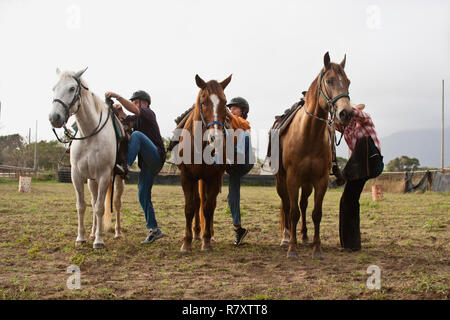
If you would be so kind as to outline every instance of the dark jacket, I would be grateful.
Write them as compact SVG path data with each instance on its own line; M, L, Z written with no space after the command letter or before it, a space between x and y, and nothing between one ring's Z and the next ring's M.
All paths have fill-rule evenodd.
M166 156L165 148L163 140L161 136L159 127L156 118L155 113L149 108L139 107L140 112L139 116L133 115L127 117L126 120L130 119L134 121L133 129L141 132L147 136L155 145L158 149L162 162L163 163L165 162ZM141 166L141 160L139 154L138 162L140 168Z
M374 178L381 174L384 168L383 157L370 136L366 136L357 140L354 150L343 171L344 178L349 181Z

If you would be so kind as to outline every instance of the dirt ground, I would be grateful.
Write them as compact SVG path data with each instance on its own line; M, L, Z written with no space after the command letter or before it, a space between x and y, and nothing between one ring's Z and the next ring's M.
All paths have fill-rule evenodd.
M18 193L18 182L0 183L0 299L293 299L448 299L450 284L449 246L450 194L427 193L421 194L385 194L382 201L374 202L368 192L361 195L361 225L363 251L354 253L339 252L338 219L338 204L342 190L328 190L324 202L321 235L324 254L324 260L313 260L311 245L300 245L300 259L288 261L285 249L280 248L279 215L279 200L274 187L243 187L241 205L243 226L251 230L241 248L233 245L234 235L226 198L228 191L226 185L219 196L215 217L215 242L213 252L200 252L200 243L194 243L193 252L186 254L180 252L184 230L184 197L180 186L154 186L152 196L158 222L166 236L150 245L139 244L146 236L145 219L137 199L137 185L127 185L124 193L122 214L123 238L114 241L112 232L105 236L106 250L93 250L91 240L85 247L75 247L77 220L73 185L53 182L33 182L31 193ZM69 290L65 284L70 275L66 271L71 264L81 268L81 290ZM377 265L381 270L381 290L367 289L367 267ZM310 206L307 216L309 238L313 237L313 226ZM92 209L89 203L86 215L86 228L90 230ZM90 203L90 196L86 186L86 196Z

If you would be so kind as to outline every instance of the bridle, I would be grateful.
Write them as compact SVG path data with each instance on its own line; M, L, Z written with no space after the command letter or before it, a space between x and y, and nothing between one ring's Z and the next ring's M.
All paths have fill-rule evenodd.
M61 104L66 111L65 116L64 124L63 126L64 130L64 134L67 139L63 140L57 134L55 128L51 128L56 137L59 142L64 143L68 143L74 140L84 140L93 136L100 132L105 126L109 119L112 109L113 101L110 99L106 99L106 102L109 106L108 114L106 119L104 123L100 126L102 119L102 111L100 114L99 122L96 128L88 135L80 138L75 137L77 132L73 135L70 131L66 126L68 120L70 116L74 115L79 111L81 104L81 90L84 89L88 91L90 90L82 84L80 79L74 76L71 77L77 82L77 86L75 94L72 100L68 105L63 101L59 99L54 99L53 102L57 102ZM77 110L70 115L70 109L79 101Z
M71 77L77 82L77 86L75 94L72 100L68 105L63 101L59 99L54 99L53 102L57 102L61 104L65 110L66 112L66 118L64 123L68 122L67 121L70 116L70 110L75 104L75 103L81 99L81 90L82 88L88 91L90 90L82 84L80 80L77 77L73 76ZM77 109L72 115L77 113L79 110L81 103L79 103Z
M333 124L335 120L336 116L336 108L335 103L340 99L345 97L350 98L349 93L346 93L340 94L335 97L330 99L328 91L326 87L324 86L326 93L322 90L322 84L323 76L325 75L326 71L322 71L319 78L318 89L318 95L320 95L324 98L328 105L328 114L330 114L331 118L330 120L321 118L307 111L306 106L305 104L305 112L310 116L316 119L326 123L331 127Z
M326 123L330 127L334 130L333 126L336 116L336 108L335 103L340 99L346 97L350 99L349 93L340 94L335 97L330 99L328 91L326 87L327 86L323 86L325 89L325 93L322 89L322 84L323 77L327 71L323 70L320 75L318 86L318 95L320 95L324 98L328 105L328 113L331 117L330 120L319 117L311 113L306 109L306 105L304 106L306 114L316 119ZM334 134L335 142L337 147L340 143L344 134L342 132L339 141L336 140L336 136Z
M206 121L203 115L202 110L204 104L202 103L204 102L200 102L200 115L202 122L206 129L210 129L208 128L215 124L216 124L222 127L223 134L226 135L226 130L224 125L222 122L215 120L208 123L206 123Z

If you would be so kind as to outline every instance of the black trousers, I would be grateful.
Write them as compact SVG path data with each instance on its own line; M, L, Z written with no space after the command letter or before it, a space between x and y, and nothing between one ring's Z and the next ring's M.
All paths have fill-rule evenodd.
M356 250L361 250L360 217L360 206L359 202L361 193L368 179L361 179L359 180L347 181L340 201L339 224L339 234L341 247Z

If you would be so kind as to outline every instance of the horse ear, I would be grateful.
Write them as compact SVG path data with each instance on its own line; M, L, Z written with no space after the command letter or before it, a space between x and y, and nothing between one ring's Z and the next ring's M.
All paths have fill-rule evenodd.
M76 72L74 76L78 79L80 79L80 78L83 74L88 68L87 66L86 68L77 72Z
M221 86L223 90L225 89L230 82L232 77L232 73L231 75L220 83Z
M56 75L59 76L61 72L61 71L57 66L56 71Z
M345 68L346 58L346 54L345 54L343 59L340 64L340 66L344 69Z
M325 70L329 69L330 65L330 59L329 52L326 52L325 56L324 54L324 64Z
M195 79L197 85L200 89L204 89L206 87L206 83L203 79L202 80L198 74L196 74Z

